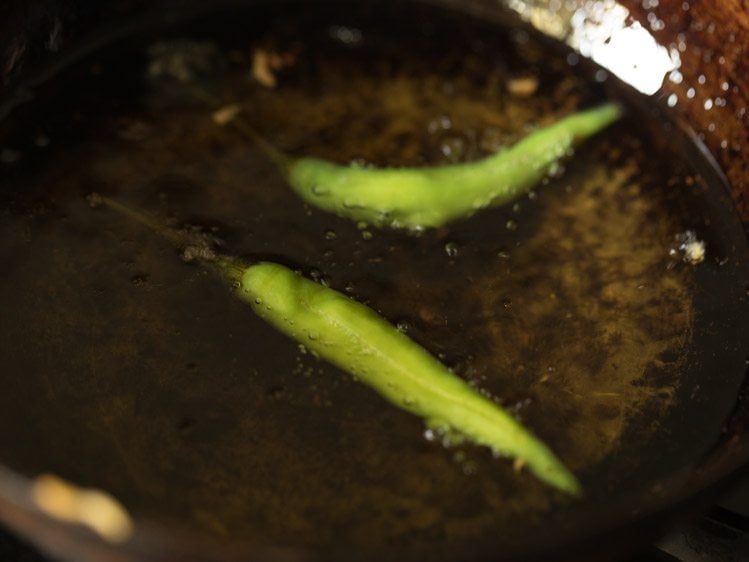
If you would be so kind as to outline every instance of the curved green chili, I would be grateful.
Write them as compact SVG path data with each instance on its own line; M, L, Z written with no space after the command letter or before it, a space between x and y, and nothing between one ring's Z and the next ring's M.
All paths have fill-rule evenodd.
M394 405L425 419L428 425L452 429L476 443L492 448L496 452L523 460L531 472L543 481L567 493L580 493L580 484L548 447L498 405L486 398L449 370L425 350L369 308L338 292L309 280L279 264L263 262L248 266L232 258L216 256L203 261L223 278L233 283L237 297L249 304L258 315L280 331L301 343L324 359L346 371L372 388ZM172 242L181 245L192 243L191 235L175 232L147 215L106 197L98 197L98 201L152 228Z
M451 221L469 216L481 209L506 203L527 191L548 174L550 168L576 144L606 127L621 116L621 109L613 103L571 115L531 134L511 147L479 161L431 168L400 168L380 169L338 165L315 158L302 158L292 163L288 173L289 183L296 193L311 205L338 215L380 226L415 229L441 226Z
M250 266L243 272L237 293L240 298L249 303L258 315L287 335L300 342L323 358L351 374L372 388L394 405L425 419L428 425L451 428L478 444L488 446L496 452L523 460L531 472L545 482L567 493L576 494L581 490L576 479L556 457L553 452L500 406L486 398L449 370L425 350L369 308L338 292L309 280L281 265L266 262Z
M238 128L253 139L280 167L292 189L309 204L340 216L380 226L395 228L420 229L440 226L457 219L465 218L482 209L504 204L526 192L547 175L550 169L577 144L607 127L623 114L619 105L610 103L573 114L532 133L509 148L478 161L437 167L407 168L376 168L336 164L322 159L307 157L294 160L273 147L242 121L234 122Z

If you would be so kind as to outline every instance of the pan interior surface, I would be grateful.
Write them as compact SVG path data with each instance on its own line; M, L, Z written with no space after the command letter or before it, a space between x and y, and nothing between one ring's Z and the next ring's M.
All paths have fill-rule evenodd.
M184 26L142 33L70 67L2 128L0 178L0 358L0 462L26 475L50 472L112 493L136 516L261 543L309 547L427 545L489 538L509 544L584 507L601 506L629 489L663 490L674 470L695 465L718 440L746 373L749 249L720 176L681 130L646 103L629 103L625 119L586 144L532 192L513 203L419 235L376 229L309 208L292 193L268 157L230 125L220 126L204 94L241 108L241 116L274 145L291 154L386 166L439 165L478 159L575 110L632 94L529 33L405 3L401 6L259 7L216 13ZM369 389L273 330L233 297L225 285L146 229L87 201L90 192L104 194L211 237L227 254L270 259L291 266L377 310L464 378L508 408L548 444L582 481L586 494L580 501L564 498L485 449L433 439L420 420L388 404ZM686 263L682 246L692 236L707 249L703 263Z

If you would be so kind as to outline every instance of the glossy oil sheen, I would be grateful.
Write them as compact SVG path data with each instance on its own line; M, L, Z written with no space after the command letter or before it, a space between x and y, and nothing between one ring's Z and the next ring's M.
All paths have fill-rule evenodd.
M292 154L383 165L438 165L480 158L524 136L531 128L621 94L615 85L601 84L526 33L416 7L339 9L265 9L218 15L165 33L149 32L76 66L5 126L0 144L10 150L0 168L0 461L29 475L52 471L77 483L107 489L135 515L265 544L312 546L434 545L472 539L511 540L587 505L603 504L632 488L663 489L672 470L695 463L717 441L746 369L747 245L719 178L683 135L646 105L630 105L627 119L581 147L557 175L514 204L418 236L367 227L309 208L294 195L267 156L230 126L217 127L197 90L243 105L243 117L273 144ZM509 408L553 448L582 480L587 495L580 505L569 501L482 448L429 441L422 423L270 328L213 275L185 261L166 241L109 210L90 208L84 196L96 191L212 236L227 254L274 260L295 267L377 310L464 378ZM276 89L264 88L250 78L250 52L257 47L295 53L295 64L279 73ZM707 261L693 267L669 255L677 235L691 229L708 245ZM157 76L168 63L197 50L207 57L205 69L184 83ZM514 94L513 79L539 76L538 91L527 97Z

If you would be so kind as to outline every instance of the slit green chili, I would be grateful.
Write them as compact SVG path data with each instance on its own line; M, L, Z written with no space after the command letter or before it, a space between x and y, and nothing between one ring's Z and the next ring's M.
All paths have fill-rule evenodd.
M323 159L308 157L293 159L272 146L243 121L236 121L235 126L254 141L279 166L292 190L310 205L339 216L381 227L402 228L416 230L444 225L449 222L467 217L484 208L502 205L527 192L548 174L551 168L579 143L599 132L620 118L623 113L619 105L610 103L573 114L533 132L512 146L478 161L434 167L379 168L337 164Z
M215 272L233 284L236 296L250 305L259 316L277 329L369 386L394 405L424 419L428 425L448 428L458 432L477 444L486 446L498 453L522 460L534 475L551 486L570 494L579 494L581 489L577 480L548 447L501 407L482 395L448 369L424 349L368 307L334 290L318 284L279 264L267 262L246 265L233 258L217 256L203 261ZM156 219L106 197L99 197L98 201L153 229L173 243L180 245L192 243L190 236L161 225Z

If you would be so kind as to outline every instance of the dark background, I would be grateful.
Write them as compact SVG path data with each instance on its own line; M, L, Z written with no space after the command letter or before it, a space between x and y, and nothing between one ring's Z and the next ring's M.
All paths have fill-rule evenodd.
M16 79L25 70L66 47L77 36L96 27L106 20L113 21L154 3L141 0L1 0L0 5L0 79L4 86Z

